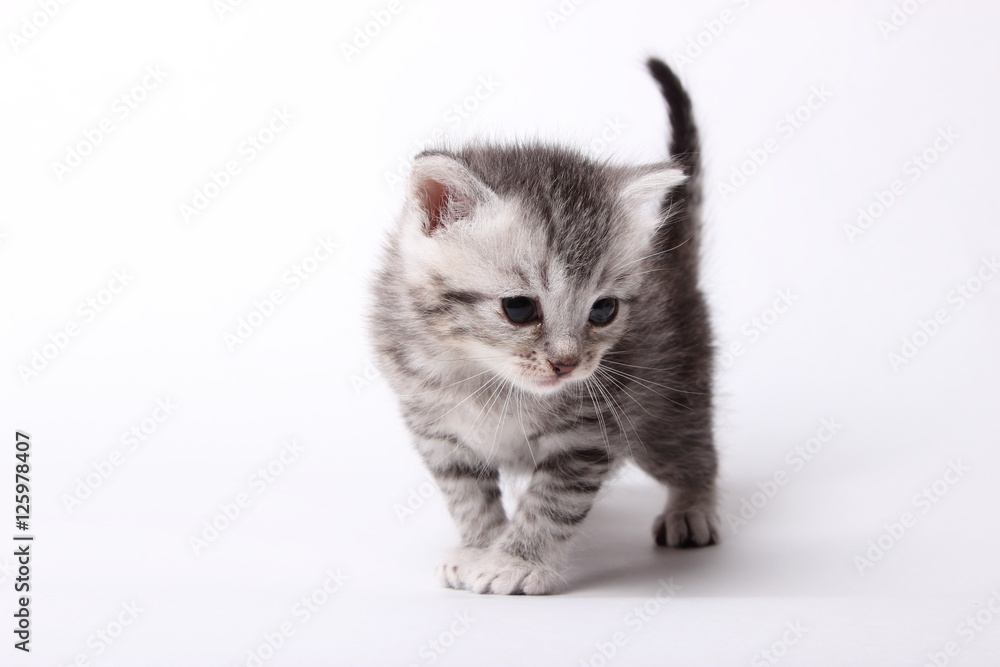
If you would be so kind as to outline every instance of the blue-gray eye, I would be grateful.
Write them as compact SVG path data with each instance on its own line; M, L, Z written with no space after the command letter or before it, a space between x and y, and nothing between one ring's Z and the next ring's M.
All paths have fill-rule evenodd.
M618 307L618 302L616 298L607 297L597 300L593 305L589 317L589 322L598 326L603 326L608 324L613 321L617 313Z
M533 322L538 319L540 319L537 305L535 301L528 297L519 296L504 298L502 301L503 310L510 321L516 324L525 324Z

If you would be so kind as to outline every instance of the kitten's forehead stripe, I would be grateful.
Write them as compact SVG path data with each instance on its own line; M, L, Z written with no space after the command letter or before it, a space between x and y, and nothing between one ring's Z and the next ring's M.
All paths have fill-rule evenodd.
M440 294L440 299L449 304L454 304L471 305L490 299L487 295L479 292L456 290L450 290Z
M528 145L524 146L492 147L472 146L456 154L482 181L501 197L514 196L524 204L526 217L525 223L537 225L545 236L547 248L567 271L569 277L577 281L588 280L614 231L615 212L611 178L608 169L574 152L553 147ZM547 289L548 276L542 273L543 287Z
M611 267L605 263L602 267L600 274L600 277L598 281L598 285L607 285L611 280Z

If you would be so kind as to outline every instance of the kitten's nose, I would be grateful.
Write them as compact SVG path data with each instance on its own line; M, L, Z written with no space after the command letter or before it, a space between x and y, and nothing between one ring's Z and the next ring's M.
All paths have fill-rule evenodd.
M555 372L557 376L565 376L572 372L572 370L576 368L579 363L578 359L572 360L555 361L549 360L549 363Z

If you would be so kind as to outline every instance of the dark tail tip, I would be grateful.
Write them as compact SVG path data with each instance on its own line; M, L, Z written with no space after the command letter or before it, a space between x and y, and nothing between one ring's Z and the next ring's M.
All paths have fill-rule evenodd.
M651 58L646 62L649 72L657 82L667 103L672 135L670 150L672 157L689 169L689 173L697 169L699 145L697 129L694 123L691 100L676 74L662 61L656 58Z

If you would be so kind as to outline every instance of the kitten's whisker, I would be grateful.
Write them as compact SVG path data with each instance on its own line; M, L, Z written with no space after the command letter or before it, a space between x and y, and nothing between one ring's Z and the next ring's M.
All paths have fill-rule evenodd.
M635 376L625 376L630 380L639 384L644 389L651 392L680 407L694 411L691 407L683 404L671 398L660 393L646 385L644 380ZM612 369L605 369L610 372L617 372Z
M655 414L646 409L638 399L630 392L628 390L622 382L609 374L605 377L610 381L614 383L617 388L625 394L643 410L646 414L655 419L663 421L667 421L664 417ZM598 369L600 370L604 371L604 369Z
M677 245L666 250L655 252L625 264L621 267L623 268L635 263L661 255L671 252L682 246L694 237L689 237ZM669 210L666 217L669 218L671 214Z
M581 390L581 387L578 383L577 387L578 401L577 411L574 420L574 424L578 423L583 409L584 402L583 393Z
M622 407L614 399L602 384L599 377L595 375L593 378L595 387L602 395L606 401L613 416L619 425L619 429L625 441L631 457L632 453L631 444L624 424L615 406Z
M488 465L494 454L499 444L499 436L506 418L506 412L512 392L512 385L508 384L507 387L507 394L500 412L500 416L494 434L493 443L489 452L486 458L486 464Z
M469 441L472 434L475 430L480 420L483 416L503 387L503 383L499 376L494 373L494 377L486 384L481 389L491 385L496 380L501 380L493 390L486 402L480 410L472 424L462 440ZM461 439L459 443L452 450L438 461L435 465L438 465L456 452L462 445ZM455 409L453 406L450 411Z
M642 439L638 428L628 412L622 404L617 398L612 397L612 398L621 411L625 416L632 428L636 438L640 445L644 453L648 452ZM612 381L609 376L608 381Z
M493 374L495 375L481 387L465 399L451 408L437 419L427 423L432 424L443 419L446 415L477 394L481 392L491 385L494 381L499 380L503 383L498 374ZM463 444L460 440L451 450L437 461L435 463L433 467L437 467L446 460L460 448ZM482 415L482 409L479 414ZM475 421L472 426L475 427ZM477 416L476 422L479 417Z
M612 396L610 392L603 388L598 378L594 378L598 380L598 385L605 394L609 402L617 406L632 427L635 435L644 452L647 451L639 433L638 429L623 405ZM631 446L627 434L627 430L617 415L617 411L612 408L626 441L630 454L632 453ZM598 367L597 369L600 373L599 377L602 376L609 381L618 384L617 381Z
M626 274L621 277L636 277L644 275L655 272L664 271L674 270L674 267L659 267L661 268L656 268L637 273Z
M464 399L456 404L437 418L427 423L432 424L438 422L467 401L483 391L499 378L498 374L494 373L492 378L487 381L481 386Z
M520 427L524 436L526 445L532 460L533 466L537 468L537 463L531 447L531 440L527 434L522 417L522 392L519 388L515 388L515 394L516 400L515 409Z
M605 423L603 412L600 407L592 390L590 385L592 377L588 377L584 382L592 400L600 427L604 438L609 459L609 461L613 459L610 442Z
M621 268L624 268L651 258L664 254L665 251L658 251L631 261L621 266Z
M446 389L481 376L492 371L488 369L474 375L441 387L426 391L407 394L399 394L400 398L405 397L418 396L430 393L436 393L443 389Z
M465 440L469 440L471 435L476 429L481 419L485 419L485 416L494 404L503 388L504 383L500 381L492 392L489 398L480 410L472 424L469 431L466 435Z
M636 381L640 381L680 393L699 395L704 395L704 392L699 392L682 390L672 387L632 374L613 368L606 368L607 371Z
M660 368L641 366L608 360L601 359L603 362L613 364L618 366L622 366L640 369L659 371L666 372L670 371L678 367L677 365L671 367L665 368Z

